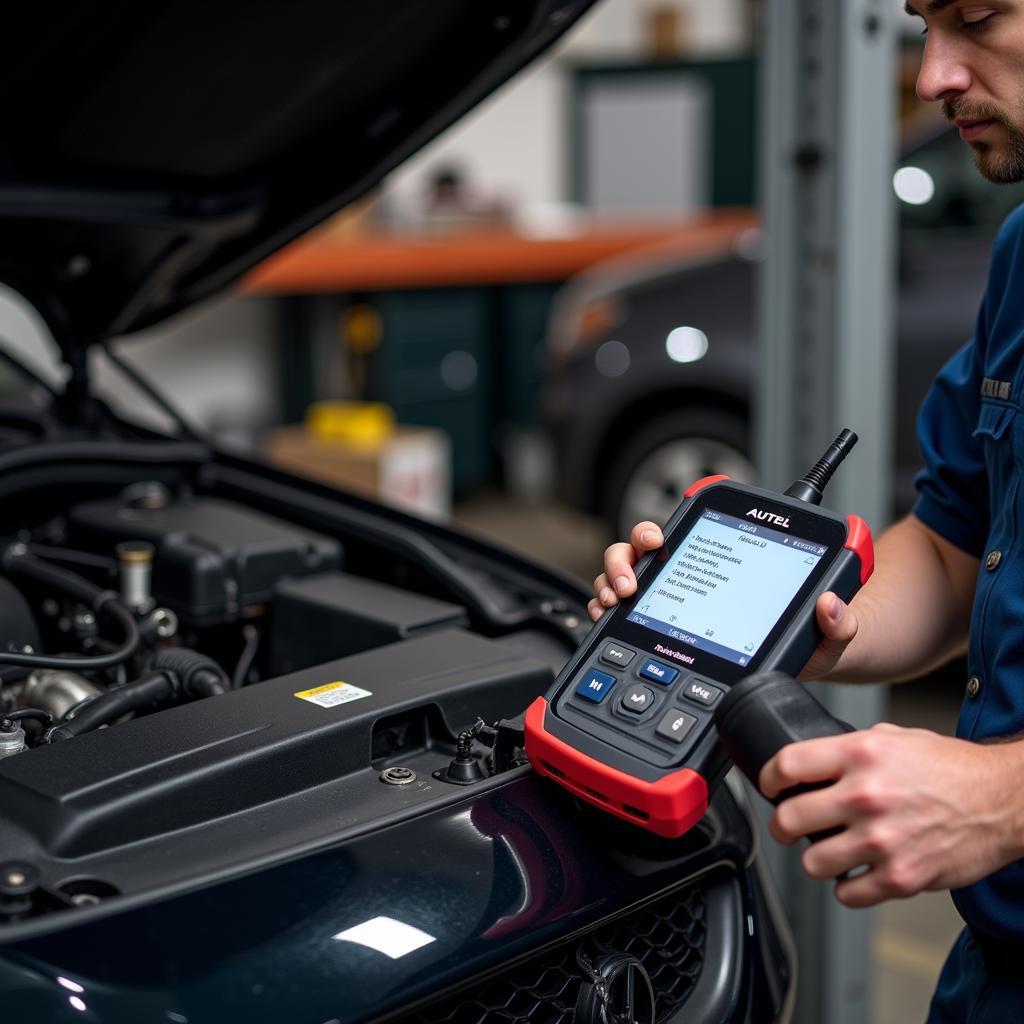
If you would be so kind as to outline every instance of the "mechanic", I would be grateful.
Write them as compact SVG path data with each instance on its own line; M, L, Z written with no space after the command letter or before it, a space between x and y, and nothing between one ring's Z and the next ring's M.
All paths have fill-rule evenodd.
M884 532L876 546L876 573L848 607L832 593L820 597L816 613L825 638L801 678L851 681L906 680L966 651L969 677L955 738L883 723L865 731L789 745L764 766L759 785L767 797L799 783L833 780L832 786L783 801L770 819L772 837L788 845L813 832L842 827L843 832L804 849L801 862L809 877L835 881L836 898L851 908L929 890L949 888L966 925L943 968L929 1013L928 1024L1024 1021L1024 559L1021 552L1024 515L1018 506L1024 453L1024 413L1019 411L1024 375L1024 205L1008 218L998 235L974 338L938 373L919 415L918 436L926 467L917 480L919 496L911 514ZM923 19L927 37L916 90L922 100L937 102L973 152L979 172L995 183L1024 181L1024 0L985 4L963 0L907 0L907 12ZM593 618L636 590L633 566L640 555L662 545L661 530L650 522L636 525L629 541L608 547L589 608Z

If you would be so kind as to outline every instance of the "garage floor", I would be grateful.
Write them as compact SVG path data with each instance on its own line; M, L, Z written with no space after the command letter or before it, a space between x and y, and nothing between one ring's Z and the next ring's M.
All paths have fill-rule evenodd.
M933 986L948 950L962 926L947 893L926 893L910 900L889 902L879 910L873 949L875 1008L872 1024L910 1024L924 1019ZM478 497L456 506L456 519L466 527L505 546L523 552L582 578L588 585L599 570L603 548L609 542L601 523L552 504L529 504L501 495ZM949 734L953 730L960 698L954 688L944 687L941 692L926 684L916 683L894 688L889 718L892 722L929 728Z

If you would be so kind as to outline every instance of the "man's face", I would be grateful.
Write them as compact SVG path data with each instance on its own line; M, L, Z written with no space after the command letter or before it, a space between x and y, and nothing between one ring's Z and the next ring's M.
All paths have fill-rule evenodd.
M982 4L968 0L907 0L906 11L923 19L927 37L916 89L922 100L942 103L944 115L959 128L961 137L972 147L979 172L995 183L1024 181L1024 0Z

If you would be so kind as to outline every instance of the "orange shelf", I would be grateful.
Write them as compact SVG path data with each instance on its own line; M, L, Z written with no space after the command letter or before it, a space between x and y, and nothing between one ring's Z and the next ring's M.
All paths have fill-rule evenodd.
M261 294L305 294L564 280L594 264L624 253L653 247L692 257L725 249L737 235L757 222L750 210L726 210L688 221L602 225L594 224L569 237L547 238L528 237L506 229L482 229L431 236L376 232L355 238L333 238L325 232L310 234L264 262L242 280L243 291Z

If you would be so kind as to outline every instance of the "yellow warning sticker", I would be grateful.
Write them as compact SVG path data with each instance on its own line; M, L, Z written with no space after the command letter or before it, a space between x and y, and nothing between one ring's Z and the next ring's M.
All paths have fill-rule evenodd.
M322 707L329 708L371 696L371 692L341 681L335 681L318 687L293 693L295 697L318 705Z

